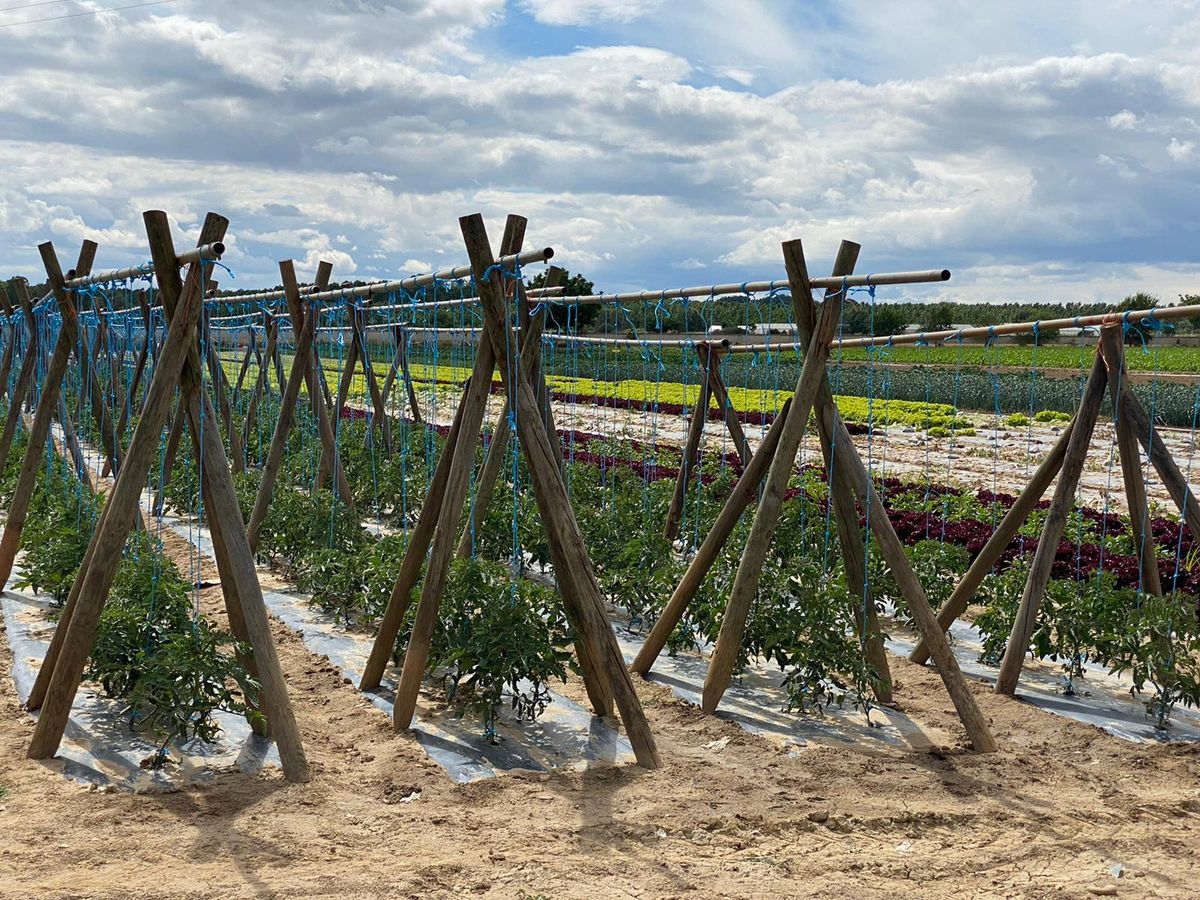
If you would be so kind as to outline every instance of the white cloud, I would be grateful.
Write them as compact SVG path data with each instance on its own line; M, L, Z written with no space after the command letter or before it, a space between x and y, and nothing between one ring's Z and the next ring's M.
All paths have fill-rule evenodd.
M584 26L604 22L616 22L627 23L644 17L659 7L663 0L521 0L520 6L542 24L558 26Z
M1121 130L1133 130L1139 123L1138 116L1128 109L1124 109L1119 112L1109 117L1107 121L1110 127Z
M232 218L230 259L243 286L277 283L279 258L336 261L336 276L383 277L463 262L458 215L482 210L496 237L508 211L530 216L530 242L555 246L561 262L609 289L659 287L692 270L698 280L737 281L780 274L779 242L801 235L819 272L844 236L863 242L863 266L875 271L950 266L955 290L991 290L970 273L992 273L1013 296L1119 289L1113 246L1145 276L1173 286L1193 276L1184 227L1200 177L1194 164L1200 108L1200 66L1176 34L1200 35L1179 10L1139 10L1136 30L1107 9L1082 16L1078 0L1039 14L1037 35L1026 27L1033 4L980 9L964 20L961 0L919 0L906 10L852 0L834 16L774 0L677 4L528 1L531 13L589 27L587 46L525 50L502 0L298 0L293 4L239 4L209 21L201 4L186 3L107 24L46 30L39 43L0 29L0 110L7 124L0 152L0 268L37 275L37 241L100 237L103 265L125 265L145 258L141 210L162 207L191 239L205 211L215 208ZM914 34L939 52L912 52ZM78 104L79 84L88 84L89 105Z
M1194 141L1181 141L1173 137L1167 147L1167 153L1175 162L1184 162L1192 157L1195 146Z

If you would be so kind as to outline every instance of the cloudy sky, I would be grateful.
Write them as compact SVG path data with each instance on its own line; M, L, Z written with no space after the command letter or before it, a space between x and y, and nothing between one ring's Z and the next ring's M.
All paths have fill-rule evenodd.
M319 257L335 263L335 277L364 279L424 271L464 261L456 217L481 210L498 234L507 211L530 217L530 243L553 245L562 264L590 275L602 289L653 288L780 277L779 241L802 236L813 272L826 271L840 237L863 243L860 270L952 267L952 285L913 294L966 299L1117 299L1140 288L1170 299L1200 287L1200 1L908 0L904 3L749 0L179 0L140 9L33 22L137 1L0 2L0 275L39 275L35 244L50 237L68 264L85 235L101 243L98 266L119 268L147 258L140 211L162 207L188 238L209 208L232 219L229 261L240 288L275 284L279 258L295 258L309 272Z

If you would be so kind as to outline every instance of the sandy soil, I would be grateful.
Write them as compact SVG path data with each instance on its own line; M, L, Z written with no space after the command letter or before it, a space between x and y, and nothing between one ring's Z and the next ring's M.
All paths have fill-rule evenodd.
M1003 747L996 755L968 752L951 706L935 673L895 659L898 705L927 731L937 748L929 753L882 749L789 751L675 699L666 687L641 682L639 688L665 764L655 773L634 768L514 775L455 787L410 737L393 735L388 719L278 622L273 626L315 778L308 786L287 785L278 773L222 775L216 782L171 794L133 795L86 790L61 778L57 764L24 760L32 722L18 707L10 678L0 677L0 897L539 897L556 898L631 897L1194 897L1200 878L1200 748L1181 746L1137 746L972 686ZM204 613L220 623L222 606L217 589L202 594ZM185 543L168 534L169 551L186 561ZM913 436L896 432L910 453L925 453ZM0 670L12 665L6 643L0 640ZM588 428L582 414L577 426L563 408L560 424ZM582 687L573 681L564 692L583 700ZM978 477L959 468L954 478Z
M278 622L275 633L315 777L309 786L287 785L275 771L254 777L233 773L205 786L163 795L112 794L81 788L60 777L56 764L23 760L32 724L17 706L10 679L0 677L0 897L548 897L984 897L1191 897L1200 874L1200 771L1195 747L1130 745L1079 724L974 689L1003 746L1002 753L984 756L968 752L937 675L897 660L898 704L933 735L953 735L933 752L812 750L791 753L673 698L666 687L641 683L640 691L666 765L661 770L599 769L584 773L520 774L455 787L411 739L393 734L388 720ZM210 589L202 597L205 614L220 621L220 594ZM172 554L187 555L182 541L170 536ZM566 693L582 698L581 687L572 683ZM705 746L729 737L722 750ZM5 644L0 666L11 664Z

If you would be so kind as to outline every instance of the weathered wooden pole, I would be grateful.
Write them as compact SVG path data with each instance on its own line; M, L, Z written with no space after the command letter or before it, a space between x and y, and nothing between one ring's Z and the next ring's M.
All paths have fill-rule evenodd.
M863 645L864 655L873 671L872 689L880 703L892 703L893 695L889 663L878 618L874 595L867 578L865 536L860 525L853 484L847 472L836 464L833 439L823 416L817 414L816 421L825 467L832 475L831 501L838 534L838 541L853 609L857 633ZM811 344L817 317L811 293L792 290L793 313L804 352ZM784 245L785 264L789 266L793 286L802 285L808 278L801 245ZM858 258L848 253L841 257L841 266L835 267L834 276L849 277ZM819 387L817 402L821 406L834 401L826 376Z
M531 381L510 359L503 276L496 272L494 258L481 215L460 218L465 245L473 268L487 325L484 341L490 342L516 417L519 440L530 471L532 485L553 561L556 579L566 612L576 629L583 654L580 662L593 704L597 704L596 686L605 688L605 707L612 709L607 697L614 699L638 763L648 769L661 765L656 745L605 610L604 601L554 453Z
M841 319L842 291L827 293L808 347L794 393L792 406L767 477L764 493L758 505L726 607L719 636L710 659L702 697L702 708L709 713L714 712L727 688L736 667L747 617L757 590L758 580L776 529L788 483L795 470L796 458L815 401L824 377L831 344ZM859 249L857 244L843 242L837 261L838 266L852 266Z
M458 557L467 558L473 549L475 531L484 520L503 466L511 434L510 411L507 395L503 407L496 421L484 463L476 483L474 500L468 513L468 521L458 545ZM546 315L543 308L535 314L523 318L520 337L520 355L521 363L530 379L535 378L540 361L541 339L544 329ZM565 277L565 271L552 265L547 274L547 286L554 287ZM523 290L518 289L521 295L518 299L523 299Z
M203 264L197 263L189 270L188 289L181 300L179 312L168 333L126 461L130 464L120 470L106 504L106 511L90 542L90 566L76 575L80 585L75 605L64 613L58 629L66 631L56 660L45 659L54 664L28 753L31 759L49 758L57 752L112 580L115 576L139 501L142 486L159 445L159 435L167 415L170 400L178 383L201 304L200 273ZM41 249L49 280L61 307L71 308L52 244L43 244ZM210 216L202 236L203 244L221 240L227 223L222 218Z
M48 242L38 247L63 320L50 360L41 381L41 390L34 418L29 430L29 439L9 507L0 546L0 585L6 585L21 544L21 537L52 422L57 410L61 385L75 347L76 327L66 327L68 321L74 326L77 313L65 286L63 274L52 244ZM89 272L97 247L94 242L84 241L75 271Z
M965 611L986 577L1003 555L1008 546L1040 502L1061 469L1073 427L1073 423L1063 431L1047 456L1040 465L960 580L938 614L938 626L945 633ZM930 657L924 640L920 640L908 658L913 662L923 665Z
M750 447L735 408L731 401L720 370L720 362L723 355L722 349L710 344L706 343L699 346L698 350L703 349L702 363L708 370L712 395L721 411L725 424L738 455L743 469L749 464L752 454Z
M364 312L350 299L348 312L351 324L353 342L358 347L358 355L361 360L364 376L373 410L373 420L367 430L368 435L372 434L374 428L379 428L385 457L390 457L393 452L393 444L390 418L387 412L385 399L375 375L370 353L370 349L363 320Z
M645 676L649 673L725 545L745 510L757 498L759 487L769 468L778 446L792 401L788 397L748 466L743 471L704 540L690 562L686 571L660 615L630 668L632 672Z
M9 379L14 358L18 335L17 328L17 323L13 318L13 309L10 302L7 289L0 287L0 307L5 317L7 336L2 356L0 356L0 398L8 396L10 387Z
M700 447L711 398L710 369L706 358L697 398L693 406L685 443L682 449L680 466L664 525L664 537L669 541L674 541L678 536L688 487L692 479L693 472L699 462Z
M1149 507L1137 436L1129 416L1123 413L1123 405L1120 401L1124 387L1129 382L1120 328L1102 329L1101 339L1108 375L1109 395L1112 401L1113 419L1133 537L1139 563L1141 588L1148 594L1161 597L1163 593L1153 535L1150 529Z
M1108 381L1103 351L1098 347L1091 375L1088 379L1072 429L1061 471L1032 562L1020 604L1001 663L994 690L996 694L1013 695L1017 686L1051 573L1060 540L1075 502L1076 492Z
M24 317L26 328L26 337L23 357L16 381L9 396L9 406L3 432L0 436L0 472L5 469L15 432L28 391L37 367L38 357L38 334L37 323L25 281L21 279L15 279L11 284ZM14 324L14 340L16 336Z
M311 369L311 351L315 335L317 310L314 305L305 313L293 262L287 259L279 264L286 299L294 321L303 322L297 335L289 378L285 387L277 420L247 530L250 549L256 552L262 523L265 519L273 496L276 479L282 463L301 390ZM320 264L316 281L319 290L325 290L332 268L331 264Z

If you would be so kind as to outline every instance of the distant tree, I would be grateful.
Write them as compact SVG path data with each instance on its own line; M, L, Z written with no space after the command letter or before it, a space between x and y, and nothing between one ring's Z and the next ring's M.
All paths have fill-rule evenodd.
M1136 310L1156 308L1162 304L1159 298L1146 292L1137 292L1126 297L1117 307L1117 311L1124 312ZM1154 329L1145 327L1141 322L1130 321L1127 326L1125 333L1125 342L1131 344L1139 344L1151 340L1156 333Z
M580 332L587 330L601 317L603 307L599 304L586 304L575 307L579 313L571 312L569 324ZM593 282L581 274L572 274L568 272L564 285L563 296L569 297L593 295L597 293ZM568 326L568 305L551 303L547 307L547 324L562 328ZM542 272L529 281L529 288L545 287L546 273Z
M1185 306L1195 306L1200 305L1200 294L1181 294L1179 297L1179 304ZM1200 316L1195 316L1185 320L1193 331L1200 331Z
M948 302L927 303L923 308L921 317L919 321L923 331L935 331L946 330L954 323L955 311L955 305Z

